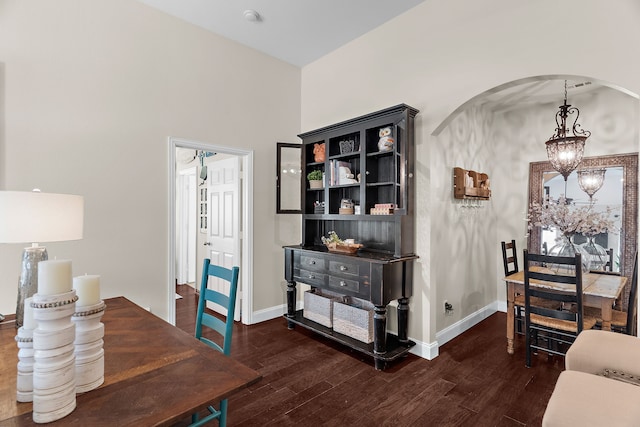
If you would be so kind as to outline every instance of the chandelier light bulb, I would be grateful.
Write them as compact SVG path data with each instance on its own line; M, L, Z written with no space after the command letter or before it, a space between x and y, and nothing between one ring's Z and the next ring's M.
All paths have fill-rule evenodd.
M584 169L577 171L578 179L578 183L580 187L583 191L589 195L590 199L592 199L593 195L601 188L604 182L604 178L606 170L605 168L595 168L591 169Z
M548 158L553 168L563 175L565 182L573 170L575 170L582 160L586 140L592 134L588 131L582 130L580 124L576 123L579 117L579 109L567 103L567 82L565 79L564 86L564 104L559 107L559 111L556 114L556 127L555 132L549 140L545 143L547 151ZM570 116L574 116L573 125L569 128L567 125L567 120Z

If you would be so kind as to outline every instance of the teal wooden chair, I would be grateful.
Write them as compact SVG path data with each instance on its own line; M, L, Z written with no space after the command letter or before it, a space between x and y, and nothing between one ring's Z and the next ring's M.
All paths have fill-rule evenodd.
M205 259L204 262L196 320L195 337L201 341L228 356L230 352L237 290L239 271L239 267L226 268L211 264L209 259ZM216 410L213 406L207 406L209 414L201 419L198 413L192 415L192 423L190 427L200 426L214 419L218 419L220 427L226 426L227 409L228 403L226 398L220 402L220 409ZM230 283L229 296L208 288L209 277L217 277ZM205 312L206 300L227 308L226 322ZM202 336L203 325L212 329L222 336L223 342L222 346L211 340Z

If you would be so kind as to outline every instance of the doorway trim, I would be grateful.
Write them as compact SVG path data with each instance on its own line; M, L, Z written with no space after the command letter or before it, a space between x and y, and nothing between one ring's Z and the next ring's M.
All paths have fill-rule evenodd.
M252 308L253 282L253 151L229 147L224 147L178 137L168 137L168 168L169 172L168 191L168 216L169 220L168 235L169 246L168 269L168 291L167 310L169 323L175 325L175 274L176 240L175 236L176 230L176 154L176 148L184 148L229 154L239 156L242 162L242 213L241 268L241 287L242 291L241 314L241 322L248 325L252 323L253 313ZM199 283L197 276L195 283Z

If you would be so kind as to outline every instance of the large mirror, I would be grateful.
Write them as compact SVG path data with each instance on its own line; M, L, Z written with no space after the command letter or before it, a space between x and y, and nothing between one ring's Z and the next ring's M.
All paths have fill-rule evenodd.
M281 214L302 214L302 192L304 188L302 176L301 159L302 144L281 143L277 143L277 179L276 184L277 188L276 213Z
M555 171L548 161L531 163L529 177L529 207L533 202L542 203L547 196L556 199L563 195L576 206L592 204L592 209L599 211L610 209L619 233L605 233L595 236L596 243L611 252L610 270L628 277L633 274L634 255L637 249L637 207L638 153L584 158L578 168L606 168L604 184L594 195L593 200L579 187L576 170L569 176L566 183L562 175ZM557 235L556 230L536 227L529 233L528 248L531 252L540 253L550 249L555 243ZM601 269L603 265L596 265L596 268Z

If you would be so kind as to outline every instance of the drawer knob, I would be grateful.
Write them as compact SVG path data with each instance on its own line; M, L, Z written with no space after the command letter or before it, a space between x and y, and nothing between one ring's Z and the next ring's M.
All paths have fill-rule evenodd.
M347 283L344 281L340 281L340 283L339 283L341 287L343 287L347 286Z
M314 265L316 263L315 260L310 260L309 263L310 265Z
M349 269L346 266L342 265L339 267L340 271L346 271Z
M309 274L308 277L309 279L313 279L316 277L312 274Z

